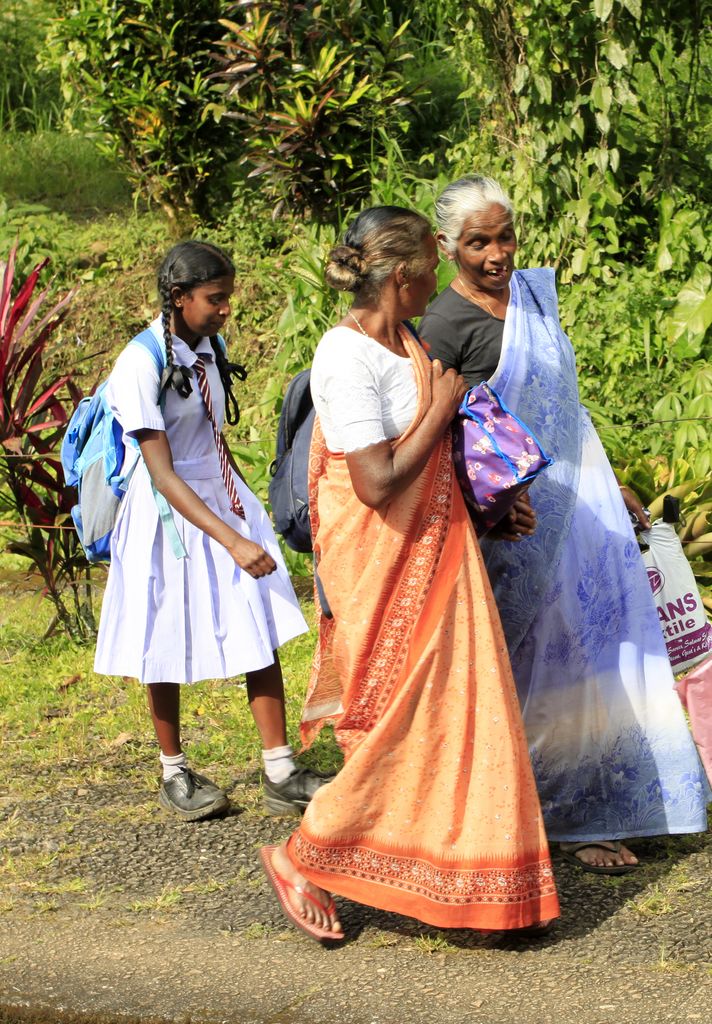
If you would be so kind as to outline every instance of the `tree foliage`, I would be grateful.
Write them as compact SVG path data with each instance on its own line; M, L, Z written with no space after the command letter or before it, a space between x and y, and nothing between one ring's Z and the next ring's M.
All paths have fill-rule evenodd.
M661 197L667 197L666 217L669 225L672 209L688 209L686 228L693 235L687 253L694 258L703 242L698 210L712 195L706 170L705 126L709 112L709 96L701 87L705 72L700 0L667 0L654 4L633 0L536 0L482 0L469 22L478 37L479 49L470 70L470 91L487 97L480 127L485 131L479 148L507 157L509 177L519 207L545 229L529 242L532 258L562 263L572 277L589 273L598 278L619 253L638 261L651 234L651 213L657 222ZM670 269L668 257L661 251L661 269Z
M159 202L173 220L186 212L206 215L211 176L217 168L222 174L228 149L224 130L202 114L211 94L208 76L214 65L210 50L223 4L222 0L58 0L63 16L54 23L48 39L49 63L60 68L70 123L95 136L100 149L123 164L137 194Z
M335 0L327 5L311 0L284 3L264 1L233 4L232 17L221 21L228 34L217 45L224 51L216 78L222 83L222 99L209 107L214 116L229 119L243 135L240 160L251 168L249 176L260 176L269 195L296 210L307 211L327 219L364 199L370 188L369 163L379 142L378 131L401 134L408 128L401 109L412 99L404 67L412 56L407 47L408 20L397 21L386 0Z

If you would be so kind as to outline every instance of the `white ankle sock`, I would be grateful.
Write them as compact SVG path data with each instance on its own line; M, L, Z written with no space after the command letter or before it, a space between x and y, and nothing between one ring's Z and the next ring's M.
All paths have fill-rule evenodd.
M293 752L290 744L262 751L265 773L269 781L276 784L284 782L296 769Z
M187 768L187 760L186 755L182 752L177 755L168 756L161 752L159 757L163 770L163 782L168 781L172 778L178 775Z

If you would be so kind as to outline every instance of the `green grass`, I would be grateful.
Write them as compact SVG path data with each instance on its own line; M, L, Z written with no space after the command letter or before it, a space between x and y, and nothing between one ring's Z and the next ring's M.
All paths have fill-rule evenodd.
M130 207L131 193L125 178L119 169L99 153L91 140L79 135L56 131L24 132L6 132L0 133L0 192L13 202L42 204L50 210L72 216L86 216Z
M696 964L687 963L674 956L670 956L664 943L661 942L658 960L654 962L651 968L655 973L676 974L686 974L695 973L698 969Z
M650 885L626 904L628 910L642 917L658 917L677 912L689 901L689 894L700 888L703 882L690 880L687 873L686 866L675 864L664 877Z
M377 932L372 938L368 940L368 946L373 949L377 949L388 948L402 944L400 936L384 932Z
M451 954L459 952L458 947L453 946L442 933L420 935L412 940L413 947L419 952L427 955L442 954Z
M128 909L135 913L156 912L173 910L182 900L182 893L180 889L174 888L165 888L155 897L145 900L134 901L129 905Z
M71 785L83 786L110 781L127 774L150 788L155 781L157 752L143 687L134 680L99 676L93 672L93 645L78 645L61 634L44 641L42 635L50 616L49 605L30 592L14 593L8 602L6 583L0 625L0 724L6 777L14 779L13 788L26 796ZM258 771L261 765L259 740L241 680L218 680L187 686L182 691L182 721L185 746L195 764L213 772L218 782L228 786L238 777ZM284 647L280 653L283 667L290 741L299 747L298 725L315 642L314 630ZM331 770L338 764L339 754L330 734L319 740L304 759L316 769ZM304 613L313 621L313 604L305 600ZM104 808L97 811L98 819L113 812ZM151 816L155 810L147 805L140 813ZM14 825L11 818L3 827L10 834Z
M64 902L68 899L74 903L81 896L91 900L94 896L84 879L71 873L72 861L79 851L76 845L63 845L51 853L26 853L15 856L6 856L0 863L0 912L10 912L15 909L16 900L30 901L33 909L40 912L57 909L60 901ZM60 880L46 880L46 871L60 863L65 876Z
M243 935L246 939L255 940L267 938L271 935L271 929L259 922L254 922L244 930Z

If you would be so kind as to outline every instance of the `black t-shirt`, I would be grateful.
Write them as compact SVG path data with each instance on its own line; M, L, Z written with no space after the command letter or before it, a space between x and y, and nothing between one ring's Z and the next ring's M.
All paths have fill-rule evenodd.
M427 343L430 356L441 360L445 369L454 368L464 377L469 387L476 386L492 376L499 362L503 340L504 321L493 316L460 295L448 286L429 306L418 326L418 334Z

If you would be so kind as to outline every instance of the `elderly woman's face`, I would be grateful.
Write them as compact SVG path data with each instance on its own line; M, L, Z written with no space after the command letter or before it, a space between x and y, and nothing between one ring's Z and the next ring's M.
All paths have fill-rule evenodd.
M500 291L508 286L514 266L514 257L517 246L516 236L510 214L500 204L491 204L484 212L472 214L465 220L461 234L457 242L456 259L463 277L476 288L488 291Z

